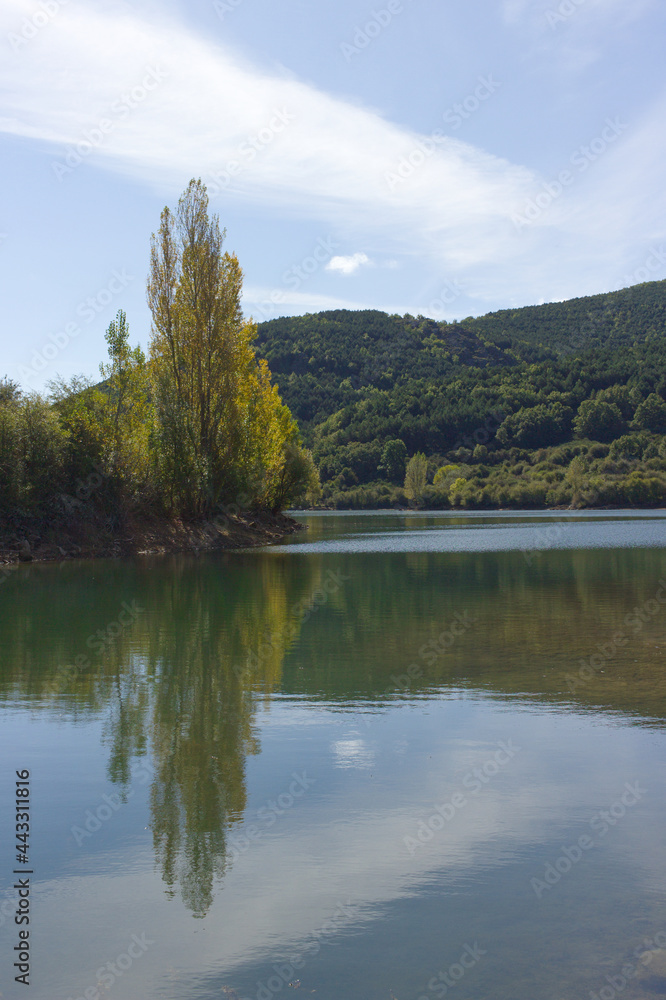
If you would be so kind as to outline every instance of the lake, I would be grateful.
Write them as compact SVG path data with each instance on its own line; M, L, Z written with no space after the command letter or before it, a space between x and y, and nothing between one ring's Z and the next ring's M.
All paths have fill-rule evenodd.
M554 513L298 513L308 529L270 549L18 567L0 584L0 996L49 1000L214 1000L303 1000L558 1000L648 998L666 994L666 511ZM29 873L29 989L14 981L21 912L16 871ZM30 852L20 861L15 836L15 773L29 771Z

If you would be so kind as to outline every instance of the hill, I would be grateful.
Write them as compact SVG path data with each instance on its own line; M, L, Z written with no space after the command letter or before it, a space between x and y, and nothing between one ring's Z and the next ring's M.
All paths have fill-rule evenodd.
M666 496L663 434L666 428L666 280L601 295L493 313L452 323L366 311L340 310L270 321L259 326L256 351L267 359L282 398L297 419L320 470L325 502L333 506L383 506L408 502L401 490L407 458L423 452L427 459L427 483L415 501L436 506L537 506L575 503L579 505L663 503ZM434 483L435 474L443 467L452 467Z
M398 316L370 310L363 311L337 310L296 317L275 319L259 325L256 351L267 360L283 398L307 435L308 424L318 424L332 413L356 399L357 391L373 387L388 391L407 378L446 379L460 366L484 368L490 365L512 365L516 360L498 346L484 343L479 336L462 325L439 323L424 317Z

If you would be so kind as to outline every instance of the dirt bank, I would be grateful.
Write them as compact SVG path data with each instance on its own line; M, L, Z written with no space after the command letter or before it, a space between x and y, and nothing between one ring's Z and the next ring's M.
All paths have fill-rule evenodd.
M302 528L301 524L286 515L257 512L235 516L227 515L215 521L185 522L178 520L128 518L122 525L90 519L70 519L61 523L46 519L0 524L0 564L50 561L75 558L102 558L182 552L195 552L257 546L274 543Z

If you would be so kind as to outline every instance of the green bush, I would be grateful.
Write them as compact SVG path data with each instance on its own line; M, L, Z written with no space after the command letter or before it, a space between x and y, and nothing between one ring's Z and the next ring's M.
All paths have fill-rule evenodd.
M6 516L17 510L30 514L56 502L64 484L64 474L68 440L52 408L38 394L29 396L0 399L0 514Z
M626 423L617 404L597 399L588 399L581 403L573 423L574 431L579 438L590 438L596 441L611 441L621 435L626 428Z
M19 505L21 501L22 485L21 436L19 410L19 405L7 404L0 406L0 511L6 512Z
M526 446L532 448L556 444L570 436L573 411L559 402L555 402L550 406L542 404L530 408L524 407L505 418L497 433L497 439L502 445L511 444Z
M636 409L634 420L634 426L639 429L643 429L657 433L666 433L666 403L657 393L651 393Z
M666 483L655 477L647 476L639 471L635 471L619 483L619 487L626 501L633 505L657 504L663 502L666 497Z
M624 459L641 459L646 446L648 442L645 435L635 433L624 435L618 438L610 444L609 457L613 459L625 458Z

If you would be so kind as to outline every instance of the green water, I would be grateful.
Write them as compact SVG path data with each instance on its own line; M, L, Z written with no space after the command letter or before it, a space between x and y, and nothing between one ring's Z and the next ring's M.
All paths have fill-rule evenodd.
M445 515L349 514L301 515L309 530L271 549L209 555L21 566L0 583L0 995L4 998L113 1000L305 997L359 1000L561 1000L666 996L666 737L666 514L649 512L570 515L495 514ZM30 988L14 982L15 909L14 771L31 772Z

